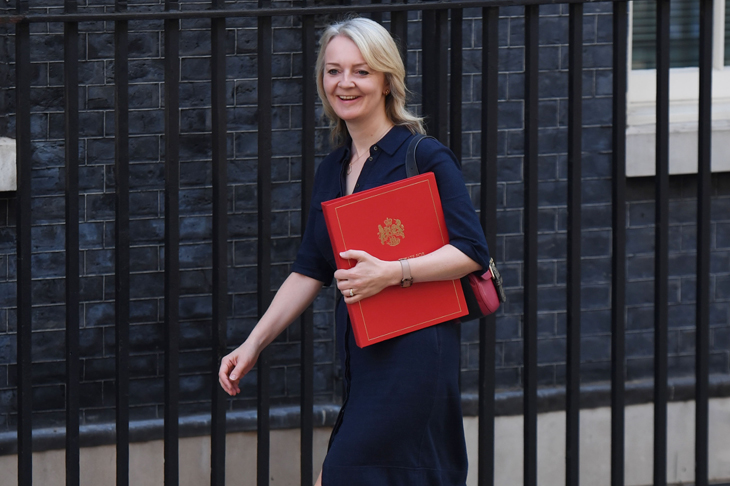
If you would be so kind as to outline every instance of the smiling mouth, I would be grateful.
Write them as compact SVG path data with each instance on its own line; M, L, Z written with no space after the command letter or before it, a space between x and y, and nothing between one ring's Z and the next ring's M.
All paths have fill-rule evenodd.
M353 100L359 97L357 96L338 96L341 100L345 100L345 101L349 100Z

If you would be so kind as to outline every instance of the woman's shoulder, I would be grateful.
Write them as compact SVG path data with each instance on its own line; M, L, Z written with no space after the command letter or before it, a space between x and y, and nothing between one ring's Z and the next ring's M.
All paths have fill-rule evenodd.
M444 165L448 167L455 167L461 170L461 165L455 155L450 148L445 145L437 139L429 136L419 142L416 155L419 165L423 164L422 172L432 170L437 166Z

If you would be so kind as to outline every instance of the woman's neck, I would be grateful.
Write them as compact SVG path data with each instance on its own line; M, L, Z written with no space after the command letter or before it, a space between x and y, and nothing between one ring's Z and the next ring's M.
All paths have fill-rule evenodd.
M352 138L353 146L357 156L361 155L386 134L394 125L385 115L381 118L370 120L366 123L348 123L347 126L350 137Z

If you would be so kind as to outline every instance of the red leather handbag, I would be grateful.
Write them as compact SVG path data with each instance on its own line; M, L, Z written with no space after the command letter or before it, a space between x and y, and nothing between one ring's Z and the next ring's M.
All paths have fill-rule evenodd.
M468 321L482 318L495 312L499 307L500 303L506 301L506 296L503 289L502 282L502 278L494 263L493 259L490 259L489 268L487 271L481 274L477 273L472 273L466 276L461 279L462 286L467 304L469 314L460 318L461 321Z

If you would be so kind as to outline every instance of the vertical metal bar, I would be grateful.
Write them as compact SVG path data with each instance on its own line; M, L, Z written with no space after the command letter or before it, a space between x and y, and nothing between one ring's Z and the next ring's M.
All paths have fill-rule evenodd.
M66 319L66 447L65 459L67 486L78 486L80 479L79 423L80 388L79 383L80 364L79 359L79 293L80 287L79 260L79 134L78 23L68 21L64 26L64 46L65 160L66 177L65 186L65 215L66 279L65 283ZM74 14L77 10L77 1L67 0L65 4L65 12Z
M226 18L216 18L211 20L211 80L212 96L211 100L212 120L213 220L213 240L212 244L213 260L213 313L212 334L214 353L212 367L213 384L212 393L211 486L222 486L225 482L226 437L226 397L216 378L220 361L226 353L228 304L227 259L228 220L227 191L227 124L226 101ZM212 4L213 8L224 8L224 0L213 0Z
M308 219L315 172L315 110L316 88L315 78L316 44L313 16L304 16L302 20L303 83L302 132L302 152L301 227L303 236ZM313 474L313 395L314 391L313 378L314 373L313 328L313 309L311 305L303 314L301 320L301 442L301 486L311 486ZM307 1L303 0L303 6L307 6Z
M272 17L261 16L259 20L258 29L258 177L257 185L258 191L258 313L260 319L269 306L271 294L271 276L270 272L271 258L271 207L272 107L271 57L272 47ZM270 375L269 350L263 350L258 361L258 380L257 387L258 397L257 420L258 443L257 454L257 486L265 486L269 484L270 459ZM259 0L259 7L265 8L270 6L270 0Z
M658 0L656 5L657 11L657 73L656 118L655 232L654 331L654 447L653 474L655 486L665 486L667 482L667 396L668 340L667 324L668 320L668 197L669 184L668 163L669 137L669 80L670 4L669 0Z
M613 121L612 142L613 149L612 156L612 284L611 294L612 320L611 368L611 486L624 486L624 467L625 413L624 409L625 373L625 316L626 238L626 116L627 60L627 1L613 2L613 92L612 117Z
M450 62L451 66L450 93L450 112L449 131L450 137L449 141L451 150L456 156L459 161L462 157L462 87L463 65L462 43L463 33L463 9L451 9L451 51Z
M581 223L582 101L583 3L570 4L569 33L569 76L568 129L568 202L567 281L567 352L566 375L566 486L579 486L579 455L580 379L581 253Z
M538 207L537 197L538 183L538 73L539 5L530 5L525 7L525 107L524 111L525 125L524 158L523 166L524 174L524 305L523 327L524 348L524 485L529 486L537 484L537 276L537 229Z
M448 101L448 42L447 38L448 26L447 20L448 10L424 10L422 23L422 107L429 133L446 145L448 142L448 121L447 117Z
M382 24L383 15L382 12L378 11L379 12L372 12L371 15L371 19L376 22L380 24ZM381 4L383 0L371 0L371 4Z
M165 301L165 358L164 451L164 486L175 486L179 484L179 302L180 295L179 252L180 229L179 218L179 194L180 176L179 153L179 81L180 77L179 42L179 21L175 19L164 20L165 50ZM165 11L179 11L179 3L175 0L166 0Z
M496 248L497 200L498 94L498 29L499 7L482 8L483 29L482 72L481 169L480 219L490 250L494 251ZM496 320L494 315L490 315L480 321L479 406L478 467L478 486L494 486L495 426L494 422L495 406L495 372Z
M407 42L408 38L407 26L408 18L408 11L395 11L391 13L391 20L390 31L400 49L401 54L407 75L408 70L407 55L408 46ZM406 0L393 0L393 3L406 3Z
M463 68L462 45L463 28L462 24L463 20L463 9L452 9L451 12L450 46L451 44L450 66L449 105L449 122L448 126L449 138L449 145L456 158L461 161L462 157L462 74ZM461 324L458 328L459 343L461 341ZM459 386L461 389L461 373L459 373ZM461 347L458 352L461 354Z
M31 294L32 283L31 262L31 152L30 95L31 75L30 52L30 24L26 22L16 24L15 36L16 58L16 163L17 179L16 220L17 242L16 250L17 258L17 352L18 454L18 485L23 486L32 484L32 385L31 362L32 305ZM25 14L28 10L28 1L20 0L17 6L17 14Z
M708 408L709 394L709 326L710 292L711 223L711 144L712 128L711 113L712 91L713 27L713 0L701 0L700 5L700 53L699 62L700 72L698 146L697 258L696 309L696 391L695 434L695 486L707 486L709 481L708 462L709 452L708 448L709 432Z
M129 107L128 84L129 75L128 58L128 21L115 21L115 91L116 107L115 111L116 205L115 234L115 317L116 407L116 470L117 486L127 486L129 482L129 360L130 258L129 209L129 130L128 115ZM120 12L127 10L126 0L116 0L115 11Z

